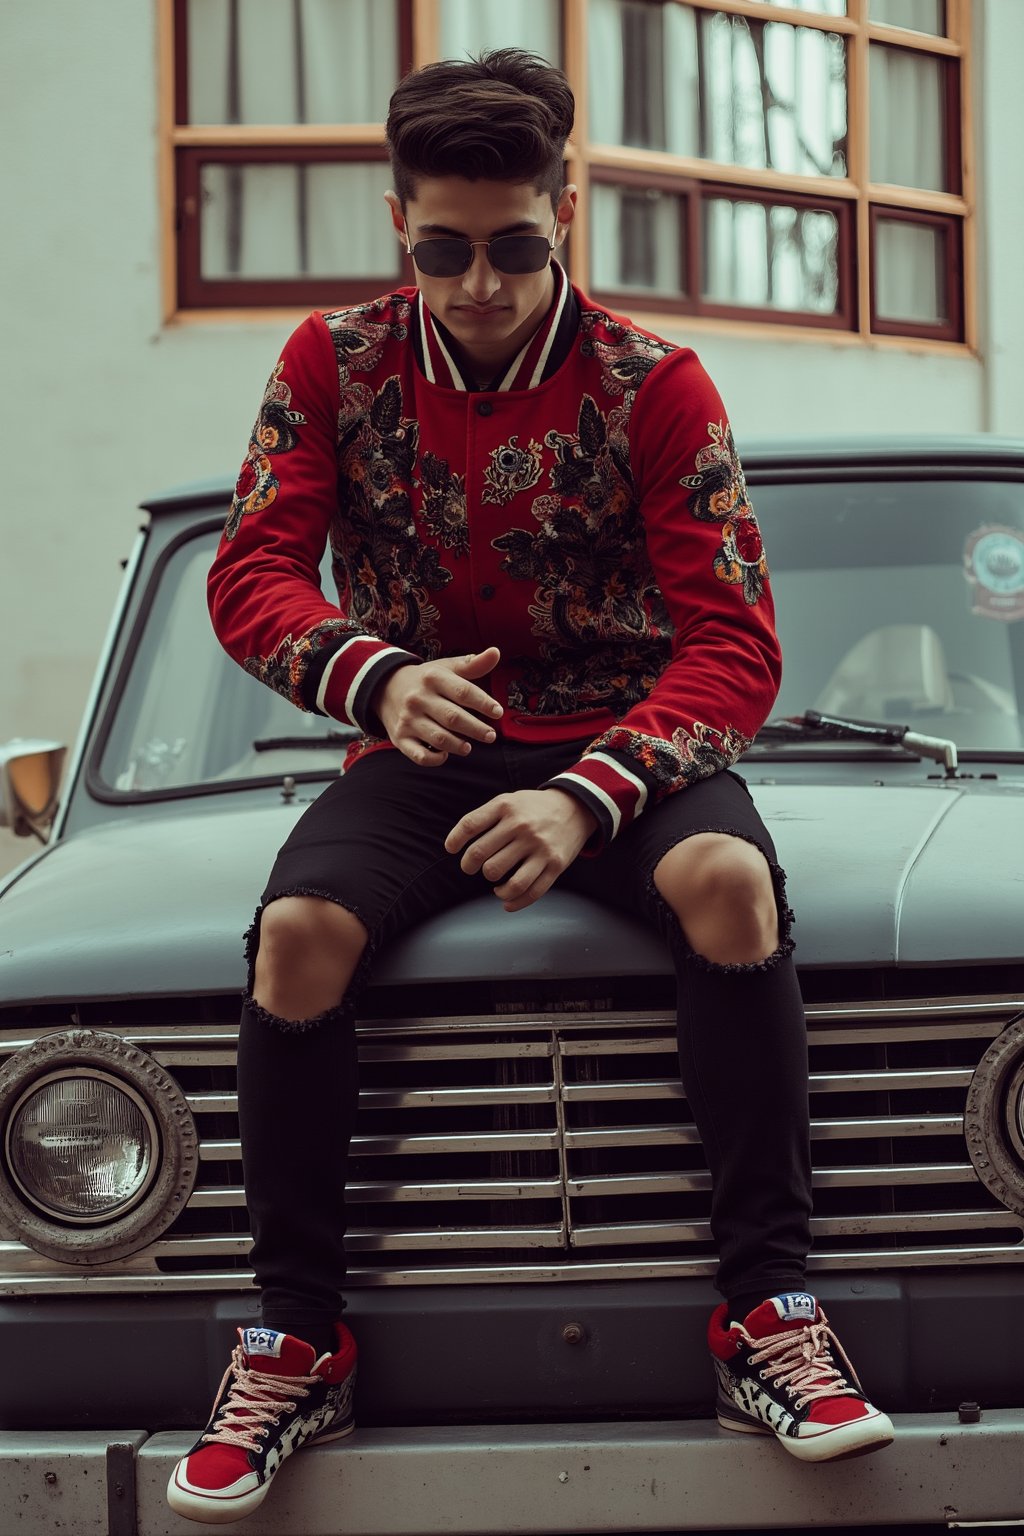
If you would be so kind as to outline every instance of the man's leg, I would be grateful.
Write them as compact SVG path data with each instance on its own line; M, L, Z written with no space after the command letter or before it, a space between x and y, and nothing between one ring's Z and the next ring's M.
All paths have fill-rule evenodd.
M653 867L653 885L675 920L678 933L669 928L679 987L679 1041L681 1074L712 1174L711 1226L721 1258L716 1282L734 1316L742 1317L774 1291L802 1290L810 1233L811 1192L806 1025L794 963L781 876L758 846L737 835L696 833L669 848Z
M353 1426L351 1401L356 1344L339 1320L343 1302L346 1157L358 1099L354 1009L377 948L422 919L477 892L482 881L465 875L443 848L443 838L460 816L507 787L501 750L476 747L470 757L425 771L390 749L367 757L321 795L300 820L280 851L247 944L251 972L240 1026L238 1095L246 1192L254 1238L252 1257L265 1326L242 1330L206 1431L173 1471L167 1497L177 1513L202 1521L239 1519L259 1506L282 1459L307 1441L347 1433Z
M646 913L669 943L678 977L680 1074L712 1175L711 1225L721 1258L716 1284L727 1300L710 1319L709 1342L719 1382L719 1420L726 1428L776 1434L789 1452L804 1460L834 1459L877 1449L892 1440L892 1423L867 1401L816 1300L803 1289L811 1202L806 1027L793 960L785 882L770 838L739 776L720 773L660 802L593 861L578 861L563 880L612 904Z
M358 1102L358 1067L353 1012L353 980L368 946L368 928L354 912L325 897L294 895L271 900L261 911L251 993L242 1009L238 1051L238 1101L244 1177L253 1244L251 1255L261 1293L261 1315L265 1327L304 1339L320 1354L335 1349L335 1324L343 1308L340 1286L345 1270L345 1164Z

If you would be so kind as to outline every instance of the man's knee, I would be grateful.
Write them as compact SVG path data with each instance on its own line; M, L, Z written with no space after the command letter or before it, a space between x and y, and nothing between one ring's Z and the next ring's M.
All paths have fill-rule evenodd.
M779 945L779 928L776 895L770 866L760 849L740 837L722 833L700 833L680 842L666 853L654 871L655 886L675 914L692 949L719 964L754 964L768 957Z
M269 1010L290 1019L319 1013L341 1001L368 941L368 932L358 916L325 897L285 896L268 903L261 915L253 985L254 996Z

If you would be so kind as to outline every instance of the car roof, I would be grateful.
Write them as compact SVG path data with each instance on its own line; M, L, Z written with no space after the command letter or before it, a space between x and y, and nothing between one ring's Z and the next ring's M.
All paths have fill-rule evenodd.
M1024 439L1004 438L985 434L946 436L876 434L832 438L752 439L741 444L743 468L751 480L796 479L833 475L847 469L919 476L924 472L947 473L955 469L994 472L1024 477ZM140 508L156 516L211 506L220 510L230 501L234 488L234 476L207 478L178 485L152 495L140 503Z

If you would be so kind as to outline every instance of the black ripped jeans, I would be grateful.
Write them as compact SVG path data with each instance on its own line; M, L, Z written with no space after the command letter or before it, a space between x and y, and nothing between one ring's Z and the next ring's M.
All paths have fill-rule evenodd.
M499 741L437 768L421 769L392 749L371 753L328 787L300 819L280 852L246 943L251 973L239 1040L238 1094L244 1173L254 1240L252 1257L265 1323L294 1333L336 1321L343 1305L346 1156L359 1093L353 1013L378 949L416 922L489 889L483 875L466 876L442 843L460 817L500 793L537 786L578 759L583 743L531 746ZM791 917L775 849L741 778L723 771L651 806L595 858L579 857L558 883L646 919L666 937L678 976L678 1033L682 1082L712 1174L711 1226L720 1257L716 1286L728 1300L803 1288L811 1203L806 1028L792 957ZM654 887L653 870L671 846L701 831L727 833L756 844L772 868L781 944L764 962L721 966L689 950L675 916ZM357 914L371 938L345 999L315 1019L289 1022L268 1013L250 996L261 912L276 898L298 894L324 897Z

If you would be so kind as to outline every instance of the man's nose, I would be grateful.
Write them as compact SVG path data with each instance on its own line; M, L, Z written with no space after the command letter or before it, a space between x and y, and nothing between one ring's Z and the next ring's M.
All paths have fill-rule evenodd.
M500 286L500 276L490 262L486 244L481 242L472 244L473 259L469 268L463 278L463 286L468 295L477 303L482 303L491 297Z

